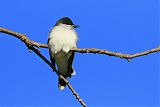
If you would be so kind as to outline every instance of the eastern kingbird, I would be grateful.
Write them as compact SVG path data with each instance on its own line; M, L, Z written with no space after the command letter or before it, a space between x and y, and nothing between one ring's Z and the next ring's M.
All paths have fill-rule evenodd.
M71 76L76 74L76 73L73 68L72 65L74 57L74 52L70 52L71 49L77 47L77 43L78 37L76 31L75 32L74 28L80 27L74 24L73 23L71 19L67 17L64 17L59 20L58 20L52 30L50 31L48 40L48 44L50 56L50 59L53 65L55 66L56 63L58 69L58 73L63 76L65 77L63 78L71 77ZM58 81L58 86L60 90L63 90L65 88L66 84L63 80L59 78Z

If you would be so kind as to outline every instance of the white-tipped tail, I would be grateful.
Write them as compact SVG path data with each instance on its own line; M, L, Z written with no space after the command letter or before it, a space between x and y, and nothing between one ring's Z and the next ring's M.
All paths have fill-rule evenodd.
M60 90L64 90L65 86L61 86L59 83L59 88Z
M63 90L65 88L66 84L63 79L61 79L59 78L58 84L58 88L61 90Z

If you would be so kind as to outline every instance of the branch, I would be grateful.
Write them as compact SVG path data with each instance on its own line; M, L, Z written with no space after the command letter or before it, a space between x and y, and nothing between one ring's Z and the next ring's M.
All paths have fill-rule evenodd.
M97 54L95 53L99 54L103 54L111 56L113 56L126 59L130 59L142 56L150 54L155 52L159 52L160 51L160 47L156 47L158 48L151 49L146 51L133 54L124 54L116 52L112 52L110 51L104 50L93 48L85 48L81 49L77 48L72 49L72 51L82 53L90 53Z
M45 62L51 67L53 71L55 71L58 76L65 81L70 90L71 90L73 94L79 102L80 102L83 107L87 107L85 103L84 102L77 93L66 79L61 75L60 76L56 68L52 65L50 61L49 61L40 53L39 52L37 49L32 46L28 45L27 46L28 48L33 51L43 60L45 61L43 62Z
M61 75L59 75L55 67L40 53L39 52L36 48L33 47L49 48L48 47L48 45L39 43L31 40L24 34L19 33L8 29L2 28L0 28L0 32L7 34L8 34L15 37L19 39L26 44L27 47L32 50L42 59L55 71L60 78L64 80L71 91L72 91L73 95L75 95L77 100L81 103L82 106L86 107L86 105L80 97L75 91L73 88L65 78ZM74 48L70 50L72 51L82 53L88 53L99 54L103 54L111 56L113 56L126 59L128 60L134 58L146 55L153 53L158 52L160 51L160 47L156 47L158 48L151 49L146 51L133 54L125 54L116 52L112 52L107 50L103 50L94 48Z
M31 40L24 34L21 34L17 32L7 29L3 28L0 28L0 32L7 34L8 34L15 37L19 39L26 44L37 47L46 48L47 48L49 47L45 44L38 43Z
M156 47L158 48L151 49L146 51L133 54L126 54L115 52L110 51L106 50L99 49L93 48L74 48L70 50L72 51L82 53L88 53L99 54L103 54L111 56L113 56L126 59L130 59L146 55L153 53L158 52L160 51L160 47ZM26 44L37 47L46 48L48 48L48 45L44 44L38 43L29 39L25 34L21 34L17 32L12 31L4 28L0 28L0 32L8 34L18 38Z
M85 103L84 102L76 92L67 80L61 75L60 76L56 68L52 65L50 61L49 61L40 53L38 49L34 48L33 46L46 48L48 47L47 45L38 43L31 40L24 34L22 34L9 30L4 28L0 28L0 32L8 34L18 38L23 42L25 43L25 44L28 48L28 49L33 51L46 63L51 67L53 71L55 71L58 76L65 81L67 85L72 92L73 94L76 98L81 104L83 107L87 107Z

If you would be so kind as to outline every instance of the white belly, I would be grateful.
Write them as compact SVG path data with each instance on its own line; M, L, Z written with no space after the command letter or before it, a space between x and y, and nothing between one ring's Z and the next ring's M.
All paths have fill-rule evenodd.
M71 50L69 49L73 49L71 48L78 47L76 45L78 37L77 38L77 34L74 29L69 28L62 26L55 26L51 31L49 35L49 39L50 39L48 44L49 48L50 49L52 53L56 53L62 50L63 51L67 53Z

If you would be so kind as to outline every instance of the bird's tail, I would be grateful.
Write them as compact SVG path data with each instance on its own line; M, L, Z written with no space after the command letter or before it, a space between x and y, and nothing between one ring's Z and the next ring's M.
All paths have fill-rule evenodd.
M66 84L66 82L62 79L59 77L58 82L58 86L60 90L63 90L65 88Z
M76 71L74 70L72 66L67 68L69 69L68 70L66 75L65 77L64 75L65 79L69 77L70 78L72 77L70 76L76 75ZM66 82L62 79L59 77L58 82L58 86L60 90L63 90L65 88L66 84Z

